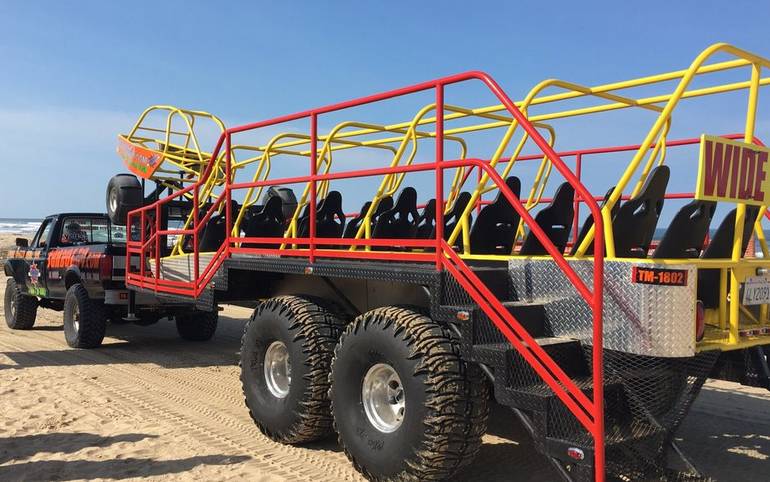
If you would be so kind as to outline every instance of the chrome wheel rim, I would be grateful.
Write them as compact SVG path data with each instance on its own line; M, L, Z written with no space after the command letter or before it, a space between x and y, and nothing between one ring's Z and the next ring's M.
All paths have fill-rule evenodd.
M291 381L291 368L288 350L285 344L280 341L274 341L269 346L265 354L264 367L264 376L268 390L277 398L284 398L288 395Z
M362 399L365 412L370 423L381 432L390 433L398 429L403 421L405 410L405 392L398 373L388 364L380 363L371 367L365 375L362 386Z
M113 213L117 211L118 200L117 199L117 190L113 188L110 192L109 199L109 203L110 211L113 212Z
M78 306L76 302L73 306L72 318L73 322L73 327L75 331L75 332L79 332L80 322L80 314Z
M16 320L17 304L16 296L11 296L10 301L10 307L9 305L11 318L13 320Z

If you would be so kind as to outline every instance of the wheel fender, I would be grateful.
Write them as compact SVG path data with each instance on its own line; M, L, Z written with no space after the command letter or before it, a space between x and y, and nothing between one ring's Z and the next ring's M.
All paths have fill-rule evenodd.
M20 285L24 285L26 281L25 278L25 262L21 259L9 259L4 262L4 272L6 276L13 278L16 283Z
M63 278L65 285L65 289L69 289L74 284L82 282L82 278L80 270L78 267L73 265L68 268L65 272Z

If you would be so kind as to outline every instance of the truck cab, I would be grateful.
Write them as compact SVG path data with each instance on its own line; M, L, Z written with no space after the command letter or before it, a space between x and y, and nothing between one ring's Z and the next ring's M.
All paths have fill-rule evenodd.
M15 249L10 252L5 267L5 275L13 277L20 292L46 300L41 304L54 308L61 305L69 288L76 283L81 283L91 298L104 299L106 295L120 295L111 291L124 290L125 245L126 235L125 227L113 225L104 213L62 213L45 217L31 241L18 237Z
M18 238L4 265L4 273L8 278L5 291L5 316L8 326L13 329L29 329L34 326L38 307L63 311L65 339L70 346L78 348L93 348L101 345L107 323L119 324L133 322L139 325L149 325L167 317L174 318L182 338L200 341L211 339L216 328L217 311L198 312L193 304L185 302L163 302L150 293L135 294L128 291L125 285L127 227L112 222L106 213L56 213L45 218L32 239Z

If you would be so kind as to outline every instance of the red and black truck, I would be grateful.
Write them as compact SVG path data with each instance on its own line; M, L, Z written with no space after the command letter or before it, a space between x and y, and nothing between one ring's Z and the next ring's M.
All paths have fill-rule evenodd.
M213 336L217 325L217 309L200 310L189 303L177 303L167 300L162 301L150 294L129 292L124 284L125 274L127 227L112 223L105 213L59 213L45 218L32 239L16 238L16 245L4 263L4 272L7 277L4 302L6 322L11 329L29 329L34 326L38 308L45 308L63 312L65 337L68 345L78 348L94 348L102 343L108 323L117 324L131 322L141 325L150 325L166 317L175 319L179 334L186 339L197 341L208 340Z

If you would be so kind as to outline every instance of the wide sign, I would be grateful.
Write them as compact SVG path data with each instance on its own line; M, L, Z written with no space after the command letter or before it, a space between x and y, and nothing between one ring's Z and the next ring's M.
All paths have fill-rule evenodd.
M117 153L123 160L129 170L138 176L146 179L150 178L161 163L163 157L161 153L138 145L132 144L120 135L118 138Z
M702 135L701 139L698 177L695 198L701 200L741 203L760 206L770 204L770 176L768 176L770 149L752 144L731 140L716 136Z

